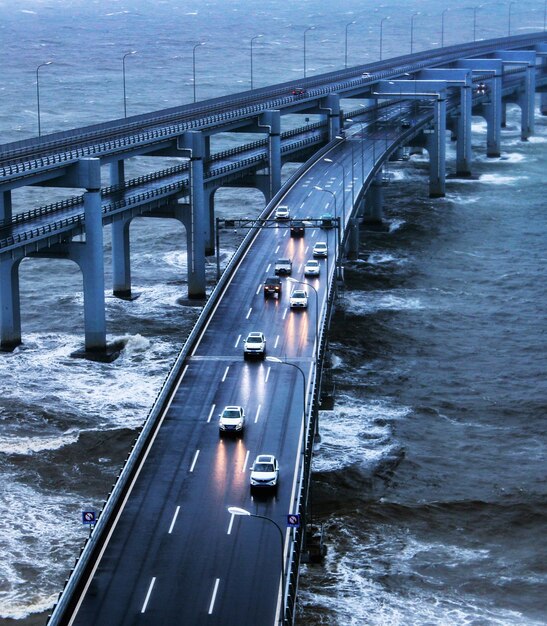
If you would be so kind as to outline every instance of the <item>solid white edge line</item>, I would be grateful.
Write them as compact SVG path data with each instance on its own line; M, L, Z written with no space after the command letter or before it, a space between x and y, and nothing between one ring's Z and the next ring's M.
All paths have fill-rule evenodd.
M195 453L194 458L189 471L192 473L195 467L200 451L198 448Z
M148 591L146 595L144 603L141 610L141 614L145 612L156 580L156 577L153 577L150 583Z
M216 598L217 593L220 580L218 577L215 581L215 583L211 600L209 608L208 613L210 616L212 614L214 609L214 605Z
M221 382L225 382L228 372L230 368L230 366L227 366L223 376Z
M168 534L172 534L172 532L174 528L180 509L180 505L176 508L170 527L168 531Z
M207 423L210 423L213 414L216 406L217 405L213 403L211 407L211 408L207 421Z

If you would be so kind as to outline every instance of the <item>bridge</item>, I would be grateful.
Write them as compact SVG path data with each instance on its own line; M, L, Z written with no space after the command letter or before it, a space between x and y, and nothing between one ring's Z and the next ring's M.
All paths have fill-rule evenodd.
M533 134L535 93L541 91L541 112L547 115L546 83L547 34L537 33L436 49L231 96L0 147L1 220L0 241L0 343L10 350L22 341L19 307L18 266L26 256L69 258L79 264L84 280L85 353L91 357L108 355L104 307L103 226L112 225L114 294L130 299L129 225L134 216L171 217L186 225L189 297L205 297L205 256L215 251L214 191L223 186L255 186L265 194L266 206L221 276L170 373L49 620L51 624L248 623L293 623L300 561L308 549L308 500L313 438L317 431L324 355L340 257L357 251L359 221L382 221L382 166L407 145L427 150L430 158L429 192L434 198L445 195L445 146L447 129L457 141L456 176L472 175L471 117L480 114L487 120L487 155L500 155L505 103L516 102L521 108L521 139ZM294 286L306 282L310 297L307 311L292 311L286 306L292 283L284 278L281 298L264 300L261 285L277 256L292 257ZM13 216L10 191L28 184L83 188L83 195ZM248 475L251 461L259 453L275 454L280 464L280 480L275 497L250 496ZM174 167L134 180L124 180L124 160L135 155L181 157ZM216 417L225 405L242 405L248 417L243 439L219 438ZM210 137L226 132L258 132L266 137L224 152L212 153ZM244 362L242 341L249 331L265 331L268 355L264 361ZM302 267L318 239L329 247L318 278L305 280ZM290 237L290 229L273 220L274 210L282 204L307 226L303 239ZM281 132L282 115L319 113L320 121ZM296 159L305 163L282 188L281 165ZM321 214L332 213L335 229L321 229ZM110 186L101 187L101 165L110 166ZM288 513L297 524L287 529Z

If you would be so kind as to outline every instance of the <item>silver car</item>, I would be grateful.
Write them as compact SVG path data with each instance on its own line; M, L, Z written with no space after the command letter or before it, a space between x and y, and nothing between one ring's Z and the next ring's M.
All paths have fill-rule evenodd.
M315 259L311 259L306 262L304 269L304 274L306 277L315 276L319 276L321 267L320 262Z

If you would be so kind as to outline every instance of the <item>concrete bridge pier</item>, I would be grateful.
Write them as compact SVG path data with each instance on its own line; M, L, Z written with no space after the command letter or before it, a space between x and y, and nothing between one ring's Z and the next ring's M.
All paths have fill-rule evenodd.
M182 220L186 228L187 236L188 284L188 298L193 299L203 299L206 295L205 252L205 215L204 164L205 148L203 134L199 131L189 131L179 137L178 150L189 153L190 159L189 181L190 185L190 212L182 215Z
M80 160L80 174L82 178L82 184L86 189L84 196L85 230L85 242L72 242L68 244L69 257L78 264L83 275L84 313L85 341L85 352L81 355L93 358L94 354L100 357L107 354L105 300L103 236L100 159L92 158Z
M346 247L346 254L349 259L355 259L358 257L360 240L359 233L359 222L357 218L353 217L349 219L348 232Z
M507 65L522 66L524 69L525 74L523 82L523 87L519 92L516 101L521 110L521 140L526 141L534 132L535 89L536 85L535 77L536 55L536 51L509 51L501 50L493 53L495 57L500 59ZM505 120L502 119L502 125Z
M268 191L265 202L269 202L281 187L281 169L282 165L281 156L281 126L280 122L281 116L279 110L267 110L259 116L258 128L268 128Z
M130 245L129 227L130 227L131 218L125 218L120 215L113 220L111 233L112 239L112 262L113 284L113 293L116 297L127 300L133 299L131 288ZM110 181L111 185L121 185L125 180L125 173L124 160L119 160L110 164Z
M9 223L12 219L12 201L11 190L5 190L0 195L0 222Z
M3 255L0 259L0 351L11 351L22 343L21 334L20 300L19 285L19 278L18 269L22 258L16 259L10 257L12 256Z
M433 198L445 196L446 180L446 94L443 92L439 92L434 102L434 126L427 135L427 148L429 155L430 166L429 183L429 195Z
M547 44L541 43L536 46L537 53L541 60L541 64L543 72L547 72ZM547 115L547 91L541 91L540 94L540 113L543 115Z
M335 93L330 93L325 98L321 99L319 107L320 111L327 111L327 121L329 137L329 141L335 140L333 139L340 134L341 127L340 114L340 95Z
M363 220L364 225L381 226L383 222L383 181L382 172L378 172L375 176L365 195L364 211Z

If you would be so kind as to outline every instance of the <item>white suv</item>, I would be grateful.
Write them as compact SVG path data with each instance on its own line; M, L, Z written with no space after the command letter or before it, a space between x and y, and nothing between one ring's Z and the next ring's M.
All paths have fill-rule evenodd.
M277 489L279 474L279 468L277 460L274 455L264 454L260 454L256 458L251 468L250 483L251 490L258 488L262 488Z
M238 435L242 435L245 427L245 414L243 408L240 406L226 406L219 417L219 435L231 433Z
M319 242L316 242L313 248L313 256L316 257L320 257L324 258L328 256L328 248L327 243L322 241L317 241Z
M290 309L297 308L307 308L308 304L308 297L307 292L303 289L296 289L291 293L290 300Z
M255 356L264 359L266 354L266 340L264 334L261 332L250 332L244 342L244 359Z
M308 277L309 276L319 276L321 267L319 262L315 259L309 259L306 263L304 267L304 275Z
M290 211L288 207L289 206L281 205L276 209L275 214L275 219L278 220L289 220L290 218Z

